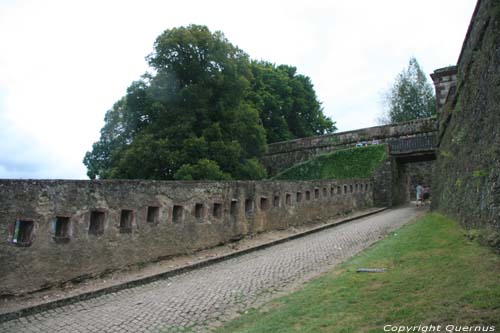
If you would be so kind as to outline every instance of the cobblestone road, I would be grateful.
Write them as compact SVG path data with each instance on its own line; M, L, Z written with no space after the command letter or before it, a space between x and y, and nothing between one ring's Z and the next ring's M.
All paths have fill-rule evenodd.
M0 332L180 332L186 331L202 332L209 331L225 320L250 307L255 306L285 291L291 290L302 282L328 269L365 248L386 234L407 222L419 214L415 208L407 207L387 211L278 245L170 278L29 316L5 322L0 324Z

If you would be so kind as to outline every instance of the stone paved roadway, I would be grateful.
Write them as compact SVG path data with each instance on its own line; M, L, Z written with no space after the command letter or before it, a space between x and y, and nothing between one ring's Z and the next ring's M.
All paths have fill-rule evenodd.
M389 232L409 221L420 213L415 208L407 207L387 211L304 237L167 279L129 289L22 318L0 323L0 332L174 332L183 331L188 328L195 332L206 332L219 325L221 321L273 297L328 269L363 249Z

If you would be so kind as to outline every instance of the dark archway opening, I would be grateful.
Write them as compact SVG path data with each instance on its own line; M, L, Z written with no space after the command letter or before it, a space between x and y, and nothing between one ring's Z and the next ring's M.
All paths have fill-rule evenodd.
M393 156L392 171L392 206L402 205L416 200L416 186L419 184L428 188L430 194L432 195L432 179L434 164L436 157L435 151L430 152L422 152L414 154L402 155Z

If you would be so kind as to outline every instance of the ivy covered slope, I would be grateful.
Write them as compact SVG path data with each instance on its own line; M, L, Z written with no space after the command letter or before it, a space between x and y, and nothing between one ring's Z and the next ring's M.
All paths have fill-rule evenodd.
M373 145L371 146L361 147L345 149L322 155L310 160L296 165L276 175L273 179L278 180L302 180L325 179L369 178L375 170L386 157L385 145Z

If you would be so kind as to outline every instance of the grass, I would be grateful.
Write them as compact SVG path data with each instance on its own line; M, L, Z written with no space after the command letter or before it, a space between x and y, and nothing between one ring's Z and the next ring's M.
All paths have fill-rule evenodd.
M352 258L331 272L309 282L301 290L271 302L263 307L251 310L246 314L225 325L219 332L383 332L384 325L482 325L500 327L500 257L487 248L467 239L457 223L438 214L433 213L426 215L415 222L405 226L360 254ZM385 267L389 270L384 273L355 273L358 267Z
M272 179L278 180L304 180L327 179L367 178L371 176L376 168L386 158L385 145L371 145L371 146L352 148L335 151L331 153L320 155L308 161L296 165L281 172Z

